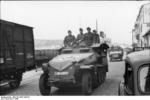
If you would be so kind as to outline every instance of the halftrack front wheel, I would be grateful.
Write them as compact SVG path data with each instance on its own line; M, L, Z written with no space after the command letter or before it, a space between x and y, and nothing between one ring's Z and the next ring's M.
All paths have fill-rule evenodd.
M39 89L41 94L44 95L50 95L51 90L51 86L48 85L48 75L47 74L43 74L40 76L39 83Z
M90 95L92 92L92 77L90 72L86 71L87 72L83 72L82 77L82 91L83 95Z

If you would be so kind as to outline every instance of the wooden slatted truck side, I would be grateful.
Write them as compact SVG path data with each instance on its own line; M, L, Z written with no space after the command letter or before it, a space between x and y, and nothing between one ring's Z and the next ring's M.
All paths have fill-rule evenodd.
M15 23L6 21L4 20L0 20L0 85L2 85L6 83L8 83L11 88L18 88L21 82L23 73L28 70L35 68L34 44L33 29L32 27L31 27Z

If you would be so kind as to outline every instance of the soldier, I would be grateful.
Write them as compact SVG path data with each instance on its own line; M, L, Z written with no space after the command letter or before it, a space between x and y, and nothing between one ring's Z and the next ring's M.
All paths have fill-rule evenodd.
M93 43L100 43L100 42L99 33L98 35L96 30L93 30Z
M80 32L77 36L77 41L78 43L83 41L84 39L83 29L81 27L79 30Z
M72 34L71 30L68 30L68 35L65 37L64 42L65 47L68 46L69 47L73 45L75 41L75 36L73 35Z
M93 35L91 31L91 28L89 27L87 27L87 32L84 36L84 40L86 45L89 46L91 46L93 43Z
M103 31L100 31L100 42L103 43L104 43L104 41L105 35Z

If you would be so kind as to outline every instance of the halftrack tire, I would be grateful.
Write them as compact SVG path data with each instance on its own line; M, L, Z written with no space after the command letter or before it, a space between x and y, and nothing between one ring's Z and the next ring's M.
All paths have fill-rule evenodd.
M103 77L102 79L103 74L101 69L99 69L98 74L97 78L98 76L98 84L101 85L102 83L102 81Z
M51 86L48 86L48 75L44 73L44 74L41 75L39 81L39 89L41 94L44 95L50 95L51 90Z
M90 72L86 71L87 72L83 72L82 77L82 91L83 95L90 95L92 92L92 77Z
M104 70L103 75L103 83L106 79L106 70Z
M14 76L14 78L15 76L14 81L12 81L8 83L11 89L15 89L19 87L21 83L22 79L22 73L18 74L15 74Z

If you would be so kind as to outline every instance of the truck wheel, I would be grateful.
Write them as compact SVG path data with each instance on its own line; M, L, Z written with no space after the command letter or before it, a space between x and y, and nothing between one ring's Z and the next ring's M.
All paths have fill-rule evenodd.
M51 86L48 85L48 75L47 74L43 74L40 76L39 85L39 89L41 94L44 95L49 95L51 91Z
M10 88L14 89L19 87L21 82L22 81L17 80L15 81L9 82L9 84Z
M90 73L91 72L83 72L82 79L82 93L85 95L90 95L92 92L92 77Z
M8 83L10 87L10 88L14 89L19 87L21 83L22 79L22 73L18 74L18 73L14 75L15 78L13 79L15 80Z

